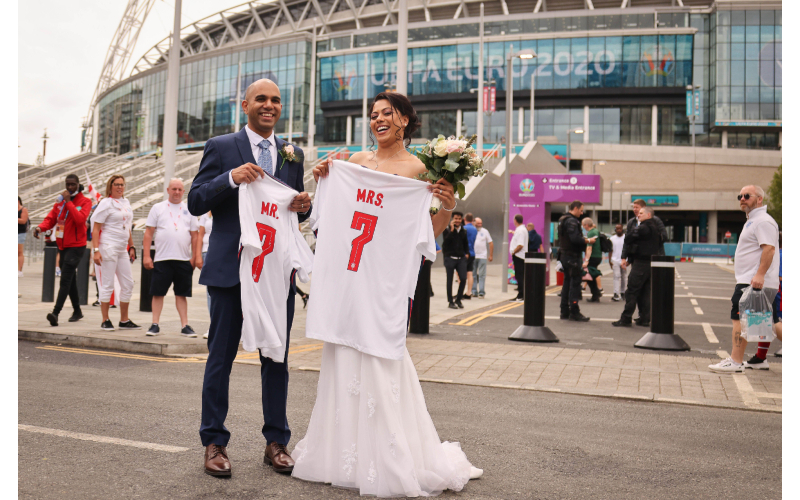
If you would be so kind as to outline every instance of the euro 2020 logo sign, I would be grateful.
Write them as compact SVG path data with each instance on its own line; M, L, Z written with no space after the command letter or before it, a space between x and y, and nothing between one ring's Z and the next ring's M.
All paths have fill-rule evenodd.
M520 184L520 188L521 192L526 193L531 193L533 190L535 185L533 181L530 179L525 178Z

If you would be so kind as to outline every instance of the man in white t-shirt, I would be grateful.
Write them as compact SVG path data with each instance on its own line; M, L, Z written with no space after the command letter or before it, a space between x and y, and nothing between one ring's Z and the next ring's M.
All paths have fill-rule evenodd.
M143 240L143 263L146 269L154 269L151 281L152 309L153 323L145 335L152 336L160 334L159 321L164 302L164 297L172 284L176 300L176 305L182 325L181 336L192 338L198 336L188 324L188 310L187 297L191 297L193 268L195 264L195 253L198 242L198 219L191 215L182 199L184 192L183 180L174 178L169 182L167 190L169 199L153 205L146 220L146 229ZM150 246L155 236L156 251L154 260L150 256Z
M613 246L613 250L610 257L610 263L614 274L614 294L611 301L621 301L621 295L624 294L627 286L627 270L621 266L622 257L622 253L625 237L623 225L618 223L615 227L615 234L609 238Z
M525 254L528 248L529 236L527 229L523 223L523 215L517 214L514 219L515 228L510 246L517 284L517 296L510 301L522 302L524 299L524 264Z
M485 298L485 282L487 261L491 262L493 258L493 242L490 233L482 225L482 219L474 218L474 225L477 231L474 244L475 259L474 266L474 280L471 294L480 298Z
M779 259L773 259L779 245L779 231L777 223L767 212L767 207L763 204L765 193L761 187L752 185L742 188L738 197L741 210L747 214L747 220L742 231L736 248L734 270L737 283L732 298L731 318L733 325L732 335L733 345L730 357L716 364L708 365L711 371L717 373L743 373L746 367L761 369L769 369L766 360L753 360L743 363L744 353L748 342L741 336L741 326L739 318L739 302L746 288L751 287L755 290L762 289L771 304L777 294L779 286ZM776 312L773 310L773 320L776 320Z

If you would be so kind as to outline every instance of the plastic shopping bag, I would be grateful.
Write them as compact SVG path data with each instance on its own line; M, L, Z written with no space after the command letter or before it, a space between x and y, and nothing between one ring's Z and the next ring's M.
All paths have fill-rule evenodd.
M741 329L741 336L748 342L770 342L774 339L772 313L771 303L763 290L756 290L751 287L747 287L744 292L739 302L740 319Z

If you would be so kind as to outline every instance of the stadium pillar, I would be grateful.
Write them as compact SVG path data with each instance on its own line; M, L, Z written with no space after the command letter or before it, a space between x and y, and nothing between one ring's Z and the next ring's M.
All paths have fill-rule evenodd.
M177 142L177 120L180 72L180 63L181 41L180 37L181 27L181 6L182 0L175 0L175 8L171 47L169 52L167 80L165 98L164 124L162 141L163 147L163 156L165 168L164 173L164 200L168 198L166 190L170 181L175 175L175 161Z
M407 96L408 68L408 60L407 56L408 48L408 9L407 0L399 0L398 5L398 24L397 47L397 73L396 92Z

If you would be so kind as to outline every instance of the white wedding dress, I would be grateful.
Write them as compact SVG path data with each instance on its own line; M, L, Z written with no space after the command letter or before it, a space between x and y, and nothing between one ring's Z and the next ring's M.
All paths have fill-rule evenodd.
M460 491L471 477L479 476L480 470L472 468L458 442L441 442L428 412L416 370L407 350L402 360L391 360L362 353L349 347L324 343L316 401L306 435L296 446L291 455L296 463L292 475L300 479L358 490L361 495L373 495L381 497L406 496L411 497L437 495L446 489Z

